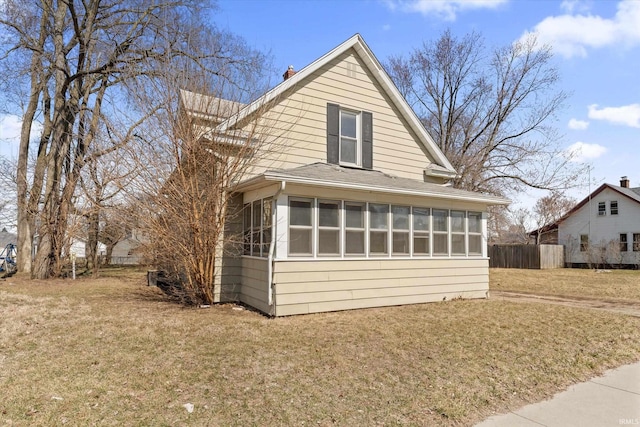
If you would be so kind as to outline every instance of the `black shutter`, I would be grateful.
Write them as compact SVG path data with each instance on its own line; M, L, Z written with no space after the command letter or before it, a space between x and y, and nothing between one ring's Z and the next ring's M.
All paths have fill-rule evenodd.
M362 167L365 169L373 169L372 159L373 155L372 120L372 113L368 112L362 112Z
M327 106L327 163L332 164L339 164L339 105L328 103Z

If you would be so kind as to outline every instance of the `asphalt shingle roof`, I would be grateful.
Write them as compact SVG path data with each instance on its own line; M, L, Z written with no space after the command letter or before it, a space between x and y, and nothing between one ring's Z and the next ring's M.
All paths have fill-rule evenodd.
M451 198L474 199L480 198L499 204L505 204L509 202L507 199L453 188L449 186L445 186L391 175L380 171L344 167L336 165L323 163L314 163L291 169L273 169L265 172L264 176L278 179L297 178L340 184L365 186L389 190L423 193L427 195L442 195Z

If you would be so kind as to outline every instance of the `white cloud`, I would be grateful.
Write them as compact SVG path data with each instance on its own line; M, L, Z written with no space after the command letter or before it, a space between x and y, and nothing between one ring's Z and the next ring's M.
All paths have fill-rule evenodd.
M569 129L576 130L585 130L589 127L589 123L588 121L584 121L573 118L569 120L568 125Z
M573 14L576 5L569 2L564 3L564 9L571 12L563 15L547 17L535 26L533 32L537 34L538 41L542 44L550 44L556 53L568 58L575 56L586 57L588 49L594 49L617 45L628 47L640 45L640 1L632 0L623 0L618 3L616 15L610 18L606 18L588 13L582 14Z
M567 155L571 162L583 162L597 158L601 156L607 152L607 148L598 144L592 144L581 142L577 142L569 146L565 151Z
M389 31L391 29L391 25L389 24L384 24L382 27L383 30L385 31Z
M10 142L14 141L19 140L20 136L22 122L20 117L13 115L5 115L4 117L0 117L0 141L5 142Z
M575 11L587 12L590 8L590 5L586 2L582 0L563 0L561 3L560 8L567 13L571 14Z
M629 126L629 127L640 128L640 104L634 104L618 107L605 107L599 109L597 104L593 104L588 107L588 118L596 120L604 120L614 124L619 124Z
M420 13L426 16L431 15L446 21L455 21L458 13L469 10L478 9L495 9L509 0L385 0L384 3L392 10L400 9L405 12L416 13Z

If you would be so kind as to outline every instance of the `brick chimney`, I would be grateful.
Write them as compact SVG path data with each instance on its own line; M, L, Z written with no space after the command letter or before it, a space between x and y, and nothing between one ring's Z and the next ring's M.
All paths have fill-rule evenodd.
M629 180L627 176L622 176L620 180L620 186L624 188L629 188L630 181Z
M290 65L287 70L283 75L283 77L284 81L285 81L297 73L296 72L294 69L293 65Z

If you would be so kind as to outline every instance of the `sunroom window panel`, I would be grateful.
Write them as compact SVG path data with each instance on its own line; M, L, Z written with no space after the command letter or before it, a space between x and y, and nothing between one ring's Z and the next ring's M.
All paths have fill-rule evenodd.
M433 250L435 255L448 255L448 234L434 234L433 238L434 242L433 241L434 246Z
M432 213L433 219L433 230L437 232L448 232L447 218L448 220L448 211L446 210L434 209Z
M469 212L468 215L468 219L469 233L481 233L482 231L482 214L478 212Z
M469 237L469 254L472 255L482 255L482 240L481 235L476 235L470 234Z
M392 254L407 255L410 253L410 229L409 225L410 207L406 206L392 206L392 224L393 228L392 243Z
M320 229L318 239L319 237L319 254L324 255L340 255L339 242L339 230L324 229Z
M362 255L365 253L364 246L365 248L364 239L364 230L360 231L353 231L347 230L345 234L345 241L346 239L345 248L345 253L348 255Z
M459 232L464 233L465 231L464 222L465 216L465 212L461 211L451 211L451 229L453 233Z
M387 243L387 239L388 233L385 231L370 231L370 253L378 255L381 254L388 254Z
M429 208L413 208L413 227L414 231L429 231Z
M357 255L365 255L365 224L364 220L365 210L365 205L361 203L345 202L344 213L345 211L345 254L350 256Z
M451 238L452 244L452 254L455 255L465 255L466 251L465 250L465 235L463 234L452 234Z
M318 203L319 215L319 227L339 227L339 219L340 203L336 201L321 201Z
M289 253L293 255L313 255L313 199L289 199Z
M428 234L422 234L414 233L414 254L419 255L429 255L429 238Z
M290 231L290 239L289 243L290 253L297 254L312 255L312 229L301 229L291 228Z
M388 229L388 215L389 209L388 205L376 204L369 204L370 220L370 229Z
M300 226L312 226L312 211L311 207L312 205L311 201L303 200L290 200L290 224Z
M340 255L340 210L341 202L337 201L325 201L318 201L318 255Z

